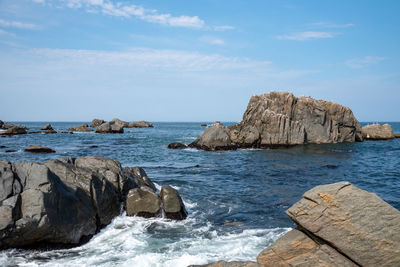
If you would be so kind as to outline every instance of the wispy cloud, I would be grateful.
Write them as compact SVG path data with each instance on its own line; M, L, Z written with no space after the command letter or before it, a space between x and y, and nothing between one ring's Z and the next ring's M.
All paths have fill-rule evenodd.
M314 39L319 39L332 38L336 35L334 33L328 32L321 32L311 31L307 31L305 32L299 32L286 35L283 35L277 36L277 39L284 40L289 40L302 41Z
M225 45L225 41L221 39L209 36L204 36L200 38L201 41L207 43L214 45Z
M28 23L24 23L16 21L8 21L1 19L0 20L0 26L4 27L8 27L24 29L36 29L37 27L36 25Z
M113 16L129 18L131 17L135 17L148 22L155 23L168 26L177 27L196 28L200 29L205 27L205 22L197 16L190 16L184 15L178 16L174 16L168 13L161 13L157 10L153 9L146 9L141 6L131 4L127 4L124 2L114 2L107 0L63 0L67 7L72 8L85 8L89 12L101 12L101 13Z
M353 27L356 25L351 23L343 24L338 24L330 22L317 22L315 23L311 23L310 25L315 27L324 28L346 28Z
M381 61L385 60L385 57L373 56L366 56L362 58L357 58L351 59L345 62L346 65L351 68L363 68L376 64Z
M0 30L0 35L6 35L15 37L16 35L13 33L8 32L1 29Z
M221 31L234 30L235 28L235 27L227 25L223 25L225 26L215 26L212 28L216 31Z

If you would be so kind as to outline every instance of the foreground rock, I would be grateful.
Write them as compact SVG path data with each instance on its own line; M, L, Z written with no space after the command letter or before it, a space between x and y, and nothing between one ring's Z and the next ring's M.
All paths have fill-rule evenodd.
M95 131L97 133L123 133L124 131L124 127L120 124L112 121L110 122L106 122L97 127Z
M198 137L190 146L201 149L208 150L223 150L241 148L262 148L282 146L288 146L313 143L325 143L348 142L362 141L361 126L350 109L341 105L331 102L320 100L316 100L310 97L301 97L297 98L293 94L285 92L272 92L270 93L252 97L244 114L242 121L232 126L226 127L219 123L214 123L211 128L206 128L203 134Z
M141 188L145 185L152 186L148 179L139 175L145 173L141 168L122 168L118 161L100 157L84 157L82 158L65 158L43 162L16 162L0 161L0 248L35 246L42 245L50 246L61 245L69 246L76 245L86 241L103 227L111 222L114 217L120 214L120 207L125 201L127 193L133 188Z
M259 254L256 262L262 267L285 266L391 266L399 266L400 260L400 212L381 199L375 194L362 190L347 182L341 182L316 187L306 192L301 200L296 203L286 212L293 221L297 224L298 228L287 233Z
M144 128L151 127L149 128L155 127L150 122L144 121L133 121L128 124L127 128Z
M35 145L31 146L25 149L25 152L36 153L54 153L57 152L52 149L47 147L44 147L40 146Z
M166 218L177 220L182 220L186 218L187 216L187 212L184 205L182 200L179 194L175 189L168 185L166 186L162 186L160 194L161 202L162 202L162 206L164 210Z
M177 142L173 142L175 143L170 143L168 146L169 149L182 149L187 148L187 145Z
M26 128L22 126L14 126L10 128L8 128L8 129L4 131L0 131L0 135L15 135L26 134L27 132L26 133Z
M105 123L105 121L100 119L93 119L91 123L90 127L94 128L100 126L101 124Z
M362 128L362 133L364 138L368 140L387 140L395 138L392 128L390 124L370 124L372 125L367 125L363 127Z
M84 123L80 126L72 127L68 129L67 130L67 131L74 132L92 132L93 130L87 127L89 126L85 123Z
M4 123L1 119L0 121L0 129L2 129L4 124Z

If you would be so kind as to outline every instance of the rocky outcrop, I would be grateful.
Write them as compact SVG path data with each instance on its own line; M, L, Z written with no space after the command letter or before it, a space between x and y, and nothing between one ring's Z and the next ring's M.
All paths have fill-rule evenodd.
M97 133L123 133L124 131L124 127L120 124L112 121L110 122L106 122L97 127L95 131Z
M367 125L362 127L362 134L365 140L387 140L395 138L392 128L390 124L370 124L372 125Z
M322 100L316 100L310 97L301 97L297 98L293 94L285 92L272 92L270 93L252 97L244 114L242 121L234 125L226 127L219 123L215 123L210 127L206 128L203 134L198 137L190 146L201 149L208 150L222 150L240 148L264 148L282 146L288 146L313 143L325 143L348 142L362 141L361 126L350 109L341 105L335 103Z
M89 126L85 123L84 123L80 126L72 127L68 129L67 130L71 132L92 132L93 130L87 127Z
M0 131L0 135L13 135L26 134L27 132L26 133L26 128L22 126L14 126L12 127L7 129L3 131Z
M49 246L60 245L77 245L87 240L104 226L110 223L113 218L120 214L121 206L125 202L126 196L131 189L148 188L155 188L153 183L149 180L143 169L138 167L132 168L122 168L118 161L100 157L85 157L81 158L64 158L42 162L16 162L0 161L0 248L35 246L45 244ZM161 201L157 195L157 201Z
M182 220L186 218L187 216L187 212L184 205L182 200L179 194L175 189L168 185L166 186L162 186L160 194L161 201L162 203L162 207L165 213L166 218L177 220Z
M24 152L37 153L54 153L57 152L52 149L47 147L45 147L35 145L31 146L30 146L24 150L26 151Z
M41 129L42 130L53 130L52 126L50 125L52 124L48 124L44 125Z
M144 121L132 121L134 122L130 122L126 128L142 128L151 127L149 128L155 127L150 122Z
M128 122L120 120L121 119L115 118L114 119L110 121L110 123L118 126L119 127L123 128L127 128L129 124Z
M175 142L174 143L170 143L168 146L169 149L182 149L187 148L187 145L183 144L184 143Z
M391 206L376 195L363 190L347 182L339 182L315 187L304 194L301 200L288 209L286 213L298 225L297 229L291 230L258 255L257 262L261 267L286 266L391 266L398 266L400 262L400 211Z
M93 119L91 123L90 127L94 128L99 126L104 123L105 123L105 121L101 119Z

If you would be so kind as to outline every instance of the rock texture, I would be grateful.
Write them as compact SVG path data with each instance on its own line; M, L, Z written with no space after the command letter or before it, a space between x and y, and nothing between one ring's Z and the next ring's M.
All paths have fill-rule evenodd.
M116 123L112 121L110 122L106 122L97 127L95 131L97 133L122 133L124 132L123 125L119 124L121 123Z
M186 218L187 216L187 212L184 205L182 200L179 194L175 189L168 185L166 186L162 186L161 190L160 195L161 200L163 209L164 209L165 215L167 218L177 220L182 220Z
M41 129L42 130L53 130L52 126L50 125L52 124L48 124L44 125Z
M24 150L26 151L24 152L39 153L54 153L57 152L52 149L47 147L45 147L35 145L31 146L30 146Z
M151 190L154 186L145 174L144 170L138 167L132 168L122 168L118 161L100 157L84 157L82 158L64 158L43 162L16 162L0 161L0 248L35 246L39 244L45 244L49 246L60 245L76 245L86 241L102 227L110 223L113 218L120 214L121 205L125 202L126 196L131 189L140 188ZM161 201L157 196L157 203Z
M210 127L206 128L203 134L196 139L190 146L206 150L222 150L240 148L263 148L281 146L288 146L311 143L325 143L348 142L362 141L361 126L349 108L343 106L332 102L321 100L316 100L310 97L301 97L297 98L293 94L285 92L272 92L270 93L252 97L244 114L242 121L232 126L226 127L219 123L215 123Z
M291 230L258 255L257 262L261 267L290 266L322 266L326 267L343 266L400 266L400 212L381 199L375 194L362 190L347 182L341 182L332 184L317 186L303 194L302 199L289 208L286 213L298 225L297 229ZM221 266L236 266L227 264Z
M184 143L175 142L174 143L170 143L168 146L169 149L182 149L187 148L187 145L183 144Z
M101 119L93 119L91 123L90 127L94 128L99 126L104 123L105 123L105 121Z
M142 121L133 121L128 124L127 128L138 128L155 127L150 122Z
M92 132L93 130L87 127L89 126L85 123L84 123L80 126L72 127L68 129L67 130L71 132Z
M395 138L392 128L390 124L370 124L372 125L367 125L362 127L362 134L364 138L364 139L371 140L386 140Z
M14 126L10 128L9 128L4 131L0 131L0 135L13 135L26 134L27 132L26 133L26 128L22 126Z

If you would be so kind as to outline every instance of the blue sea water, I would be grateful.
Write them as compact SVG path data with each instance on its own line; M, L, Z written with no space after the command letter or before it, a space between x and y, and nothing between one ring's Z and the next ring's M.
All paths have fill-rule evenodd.
M155 128L125 129L125 134L97 134L93 133L55 134L32 134L1 138L0 160L19 161L44 161L52 158L97 155L113 158L121 162L123 166L141 166L158 186L169 184L178 189L189 211L189 218L181 223L162 219L145 219L121 215L86 244L77 248L42 252L12 249L0 252L0 266L7 266L155 266L186 266L190 264L203 264L218 260L254 260L260 251L269 245L280 236L295 226L285 214L285 210L297 201L305 191L317 185L343 181L348 181L363 189L373 192L395 207L400 210L400 139L385 141L369 141L358 143L307 145L284 149L257 149L214 152L202 151L194 149L168 150L167 145L172 142L190 143L205 130L197 123L154 123ZM23 151L29 145L43 145L57 150L56 154L31 154ZM51 125L58 131L82 124L82 122L55 122ZM38 130L47 122L18 122L34 130ZM400 132L400 123L391 123L394 132ZM17 150L7 154L5 150Z

